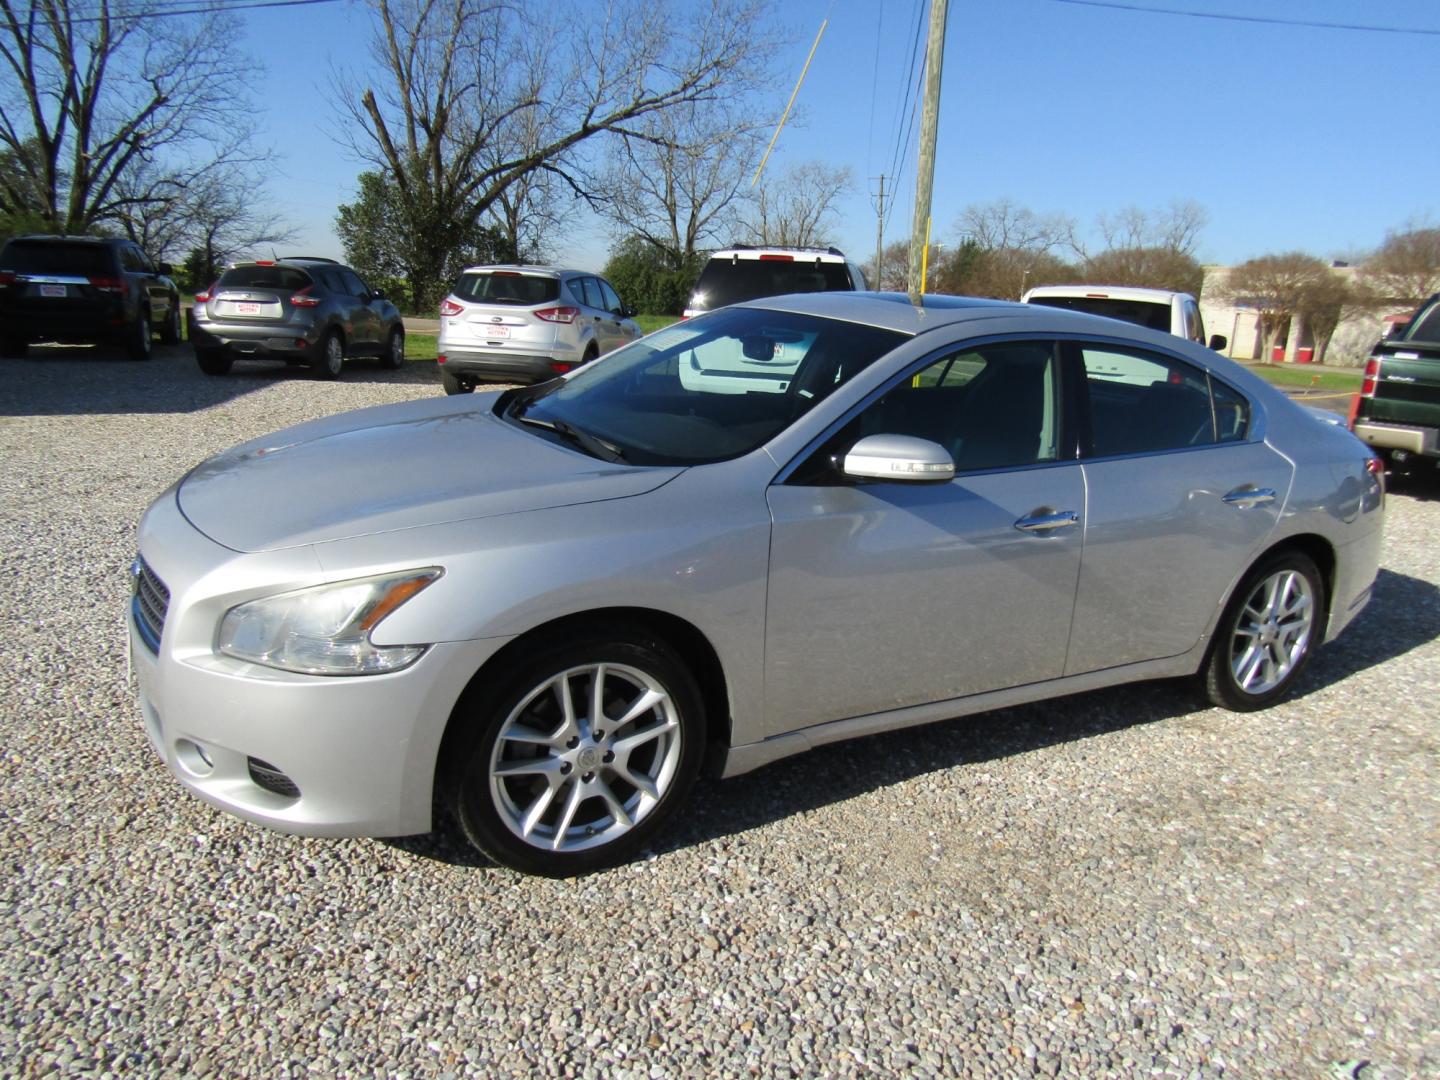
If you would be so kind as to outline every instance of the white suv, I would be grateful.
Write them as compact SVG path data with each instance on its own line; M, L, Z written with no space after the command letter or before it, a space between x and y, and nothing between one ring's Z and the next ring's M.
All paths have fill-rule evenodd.
M1079 311L1120 320L1184 338L1202 345L1207 344L1203 322L1196 299L1187 293L1140 287L1078 284L1035 287L1022 296L1022 302ZM1209 348L1222 351L1228 342L1223 335L1213 335L1208 342Z
M538 383L551 379L641 336L639 327L609 281L584 271L531 266L505 265L466 268L441 304L438 355L442 383L447 394L470 393L478 382Z
M867 287L862 270L836 248L752 247L738 245L714 252L699 277L690 303L684 311L687 318L731 304L785 294L831 291L864 291Z

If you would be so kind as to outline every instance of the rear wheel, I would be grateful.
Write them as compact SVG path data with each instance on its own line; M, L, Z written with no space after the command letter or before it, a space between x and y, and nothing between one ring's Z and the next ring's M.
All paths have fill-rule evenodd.
M125 347L127 357L132 360L141 361L150 359L152 347L152 332L149 311L142 309L133 325L128 329Z
M380 359L382 367L393 370L402 368L406 363L404 337L402 329L397 328L391 331L384 350L381 354Z
M197 349L195 353L198 366L203 373L214 376L227 374L231 369L234 360L221 350L211 348Z
M322 340L311 368L315 377L321 379L335 379L341 372L344 362L344 344L339 332L333 329L328 331Z
M443 369L440 373L442 386L447 394L452 395L464 393L469 393L473 391L473 383L463 380Z
M1251 711L1269 706L1287 694L1319 644L1324 627L1325 583L1315 563L1301 552L1279 552L1256 565L1240 585L1222 617L1203 672L1204 686L1210 702L1235 711Z
M509 677L485 681L472 700L462 703L456 722L467 726L447 751L446 801L470 842L498 863L524 872L563 877L617 864L636 853L680 806L698 774L705 737L705 712L695 681L676 652L642 627L609 627L542 647L518 659Z
M163 326L160 335L162 343L168 345L180 344L181 338L181 320L179 304L172 303L169 313Z
M598 358L599 354L598 346L593 343L586 349L581 362L582 365L590 363Z

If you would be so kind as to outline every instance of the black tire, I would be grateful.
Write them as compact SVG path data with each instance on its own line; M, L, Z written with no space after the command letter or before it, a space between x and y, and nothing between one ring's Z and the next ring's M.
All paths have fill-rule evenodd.
M23 337L12 335L8 335L0 339L0 355L9 358L22 359L28 357L29 341Z
M128 359L135 361L150 360L152 353L152 328L148 311L143 309L138 314L137 321L127 329L124 348Z
M440 375L442 385L447 395L452 395L472 392L474 388L472 383L462 380L456 376L442 369Z
M677 653L645 628L621 624L556 641L516 658L507 675L478 680L457 708L442 760L440 788L444 804L471 844L495 862L518 871L553 877L566 877L616 865L636 854L682 805L699 772L707 730L704 705L694 679ZM556 742L552 745L500 738L523 717L530 733L555 721ZM589 721L595 670L603 670L601 685L607 699L601 711L609 731ZM561 678L573 702L574 734L569 737L556 699ZM546 770L492 777L492 763L521 764L546 762ZM614 727L624 713L657 687L662 696L628 723ZM526 811L538 808L530 841L521 836ZM624 749L627 738L649 732L652 737ZM649 793L628 782L627 775L652 786ZM564 847L553 851L556 835Z
M227 374L233 365L233 359L221 350L210 348L196 348L195 353L197 363L201 371L207 375L216 376Z
M591 363L599 357L599 348L592 343L587 349L582 358L581 364L583 365Z
M311 364L311 371L315 378L329 380L337 378L343 369L344 359L344 341L339 331L331 329L321 339Z
M403 368L406 362L403 330L395 327L388 336L384 350L380 355L380 364L383 369L397 370Z
M181 343L181 327L180 308L178 303L173 303L160 332L161 344L174 345Z
M1299 551L1282 551L1266 557L1250 570L1234 593L1217 626L1201 675L1206 696L1213 704L1235 711L1253 711L1267 707L1286 696L1322 641L1327 619L1326 584L1313 560ZM1249 672L1242 679L1237 670ZM1266 591L1274 583L1273 596Z

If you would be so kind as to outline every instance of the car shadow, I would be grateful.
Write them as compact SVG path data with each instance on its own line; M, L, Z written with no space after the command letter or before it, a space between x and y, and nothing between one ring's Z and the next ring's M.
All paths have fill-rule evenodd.
M228 375L210 376L200 372L189 345L155 345L149 361L130 361L117 347L32 344L27 359L0 359L0 416L99 415L196 412L220 405L285 380L312 378L307 369L266 361L237 361ZM433 361L415 360L398 370L381 368L375 359L359 358L347 361L338 381L347 383L428 384L440 391L438 368Z
M678 850L729 837L931 773L998 760L1068 742L1075 742L1208 710L1192 680L1171 679L1132 684L962 717L818 748L729 780L701 779L687 805L651 848L653 854ZM1440 589L1428 581L1381 569L1370 604L1338 640L1318 652L1296 688L1295 698L1307 696L1440 638ZM431 834L386 840L388 845L417 856L459 866L491 866L452 829L443 828Z

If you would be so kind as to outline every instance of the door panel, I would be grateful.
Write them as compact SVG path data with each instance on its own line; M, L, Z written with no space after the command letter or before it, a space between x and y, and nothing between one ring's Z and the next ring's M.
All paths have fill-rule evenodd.
M965 476L943 485L881 483L850 486L771 486L768 495L774 523L767 613L766 686L768 732L773 734L831 720L968 695L1058 677L1063 669L1082 546L1081 527L1032 532L1018 530L1015 523L1042 511L1082 511L1083 480L1079 464L1066 464Z
M1077 674L1121 664L1178 655L1195 646L1229 585L1253 560L1277 522L1294 472L1289 461L1262 443L1231 443L1176 452L1084 463L1087 494L1085 547L1066 674ZM1274 490L1274 499L1244 497L1249 488ZM1231 492L1240 496L1232 503L1223 500Z

